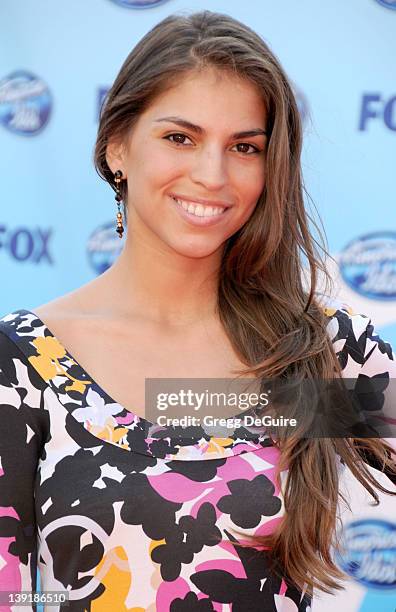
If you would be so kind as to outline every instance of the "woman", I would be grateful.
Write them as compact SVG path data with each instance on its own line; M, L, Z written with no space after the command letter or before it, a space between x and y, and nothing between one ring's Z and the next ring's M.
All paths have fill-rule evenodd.
M75 291L31 311L20 309L1 318L1 479L2 589L33 590L38 566L43 591L69 591L71 611L103 609L170 612L189 610L301 610L309 609L313 587L328 591L337 588L342 574L332 562L338 499L338 468L345 463L376 499L375 488L389 493L368 470L366 461L393 476L392 449L380 439L286 437L283 441L241 426L224 437L211 436L203 427L159 426L145 418L145 378L232 378L237 374L256 379L281 377L314 378L396 376L392 348L375 334L369 318L317 292L317 272L325 272L309 231L300 170L301 128L296 102L282 67L259 36L231 17L206 11L188 16L167 16L136 45L119 72L102 110L95 153L96 170L115 189L118 208L116 230L122 238L128 220L124 249L112 268ZM304 288L300 250L307 257L310 269L310 290Z

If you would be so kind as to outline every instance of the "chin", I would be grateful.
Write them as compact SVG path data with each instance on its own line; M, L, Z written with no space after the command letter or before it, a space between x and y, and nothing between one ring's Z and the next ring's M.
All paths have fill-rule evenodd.
M193 258L197 258L197 259L211 256L212 254L216 252L222 247L222 243L214 245L212 244L170 244L169 246L179 254L185 257Z

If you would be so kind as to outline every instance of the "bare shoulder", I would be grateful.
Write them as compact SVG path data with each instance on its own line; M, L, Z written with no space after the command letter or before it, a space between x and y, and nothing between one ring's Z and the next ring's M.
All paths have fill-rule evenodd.
M70 292L43 304L37 306L32 309L38 317L56 321L66 320L70 322L74 319L79 320L83 318L88 318L94 316L95 308L100 302L97 279L93 280Z
M69 293L63 295L55 299L32 308L32 310L38 317L61 342L72 347L79 346L83 338L91 337L95 334L104 326L95 313L95 307L101 302L95 297L95 293L91 288L89 283Z
M71 299L67 296L62 296L48 302L35 307L31 310L41 318L58 319L70 318L77 310L77 304Z

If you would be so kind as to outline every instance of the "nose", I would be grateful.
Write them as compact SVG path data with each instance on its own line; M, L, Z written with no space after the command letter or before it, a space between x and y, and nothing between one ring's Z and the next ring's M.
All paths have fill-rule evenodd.
M192 181L199 183L205 187L208 191L217 191L224 187L227 181L227 174L224 155L222 151L212 146L207 146L196 152L190 174Z

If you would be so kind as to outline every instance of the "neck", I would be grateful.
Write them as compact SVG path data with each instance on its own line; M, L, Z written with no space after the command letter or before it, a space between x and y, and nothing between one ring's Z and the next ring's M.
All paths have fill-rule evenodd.
M98 289L101 307L105 316L130 319L143 318L163 325L176 326L189 325L216 318L218 273L221 261L221 249L205 257L195 258L183 256L165 245L154 243L138 233L128 236L123 251L112 267L95 280L96 301L98 297Z

